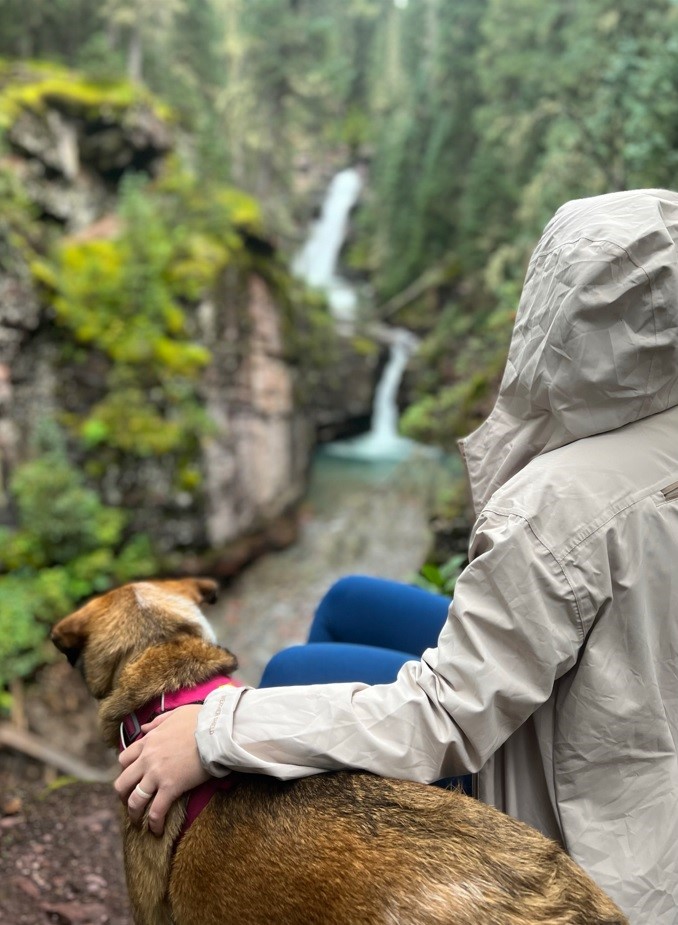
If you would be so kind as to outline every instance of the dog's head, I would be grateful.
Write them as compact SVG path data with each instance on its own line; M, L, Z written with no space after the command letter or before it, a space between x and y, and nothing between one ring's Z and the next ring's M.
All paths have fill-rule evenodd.
M200 604L216 602L218 585L210 579L193 579L136 582L126 585L90 600L87 604L59 622L52 629L51 638L56 647L66 655L71 664L80 668L91 693L99 699L108 696L121 667L149 647L169 642L180 637L193 636L215 643L214 633L200 608Z

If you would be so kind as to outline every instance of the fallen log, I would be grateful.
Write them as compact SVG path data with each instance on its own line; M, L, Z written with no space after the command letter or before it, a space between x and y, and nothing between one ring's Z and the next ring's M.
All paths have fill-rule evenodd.
M33 733L19 728L9 723L0 723L0 748L11 748L79 780L90 782L111 782L117 775L118 771L115 766L105 769L96 768L71 756L57 748L45 742Z

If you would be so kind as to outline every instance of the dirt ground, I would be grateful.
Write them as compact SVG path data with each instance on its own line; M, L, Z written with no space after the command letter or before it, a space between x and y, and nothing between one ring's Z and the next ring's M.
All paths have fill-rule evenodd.
M110 783L87 783L70 781L48 766L9 748L0 749L0 922L4 925L132 925L124 880L118 818L119 803ZM58 748L104 771L114 767L115 756L99 745L95 710L77 674L61 663L50 666L42 673L40 686L27 692L24 707L29 727L49 746Z
M62 925L131 925L121 858L117 800L108 784L70 784L43 795L38 792L28 793L19 788L21 806L17 813L0 818L0 920L7 925L43 925L50 922Z

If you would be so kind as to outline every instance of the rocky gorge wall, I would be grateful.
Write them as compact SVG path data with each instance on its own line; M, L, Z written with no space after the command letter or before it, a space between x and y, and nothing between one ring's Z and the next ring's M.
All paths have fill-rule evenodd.
M208 567L216 574L229 574L266 547L285 545L294 538L297 507L305 492L310 460L318 435L339 436L368 421L380 350L337 337L329 325L324 308L296 292L265 234L232 193L222 237L203 202L192 220L179 213L178 222L198 222L183 233L177 259L169 260L161 275L167 291L160 316L161 330L144 367L142 346L130 360L107 335L117 320L113 308L94 335L68 299L73 290L84 299L73 266L85 254L105 254L112 263L134 246L120 212L120 189L127 176L140 174L153 183L162 177L174 148L176 129L160 105L127 87L93 88L76 76L53 70L21 72L0 68L0 129L4 131L6 153L0 159L0 361L1 522L13 528L18 520L11 484L16 471L35 454L35 435L46 418L65 432L70 463L86 476L105 504L124 509L129 533L146 532L164 564L189 571ZM94 316L109 295L116 288L104 275L87 290ZM162 442L163 421L171 429L181 413L190 421L183 441ZM144 414L159 431L157 446L145 443ZM47 256L67 247L74 260L49 265ZM140 321L133 311L122 321L128 332ZM179 180L161 181L175 198ZM180 367L181 396L171 372Z

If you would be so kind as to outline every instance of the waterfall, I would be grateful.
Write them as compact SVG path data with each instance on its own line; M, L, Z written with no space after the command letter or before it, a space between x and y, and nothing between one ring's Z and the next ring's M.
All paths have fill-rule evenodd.
M332 443L325 447L325 452L330 455L356 461L393 462L402 460L410 456L414 449L423 450L418 444L398 434L398 413L397 396L399 387L409 356L418 343L417 339L409 332L403 329L389 329L390 350L389 357L376 388L370 429L368 433L358 437Z
M398 431L398 422L397 393L409 356L418 343L415 337L404 329L393 329L391 336L391 345L389 358L375 392L374 405L369 436L378 444L387 444Z
M346 236L350 212L359 199L363 183L360 172L355 168L346 168L335 175L331 182L322 206L319 218L313 223L308 238L291 265L293 273L312 287L320 289L325 293L333 315L338 322L352 323L355 318L357 299L353 288L335 272L340 251Z
M292 264L292 272L310 286L320 289L325 293L333 315L338 324L348 330L352 330L357 308L357 297L351 285L337 274L336 269L340 251L346 236L349 216L362 191L362 177L356 168L346 168L335 175L330 184L317 221L313 223L306 241ZM383 461L401 460L408 456L416 444L399 436L397 396L400 383L408 358L417 345L417 339L407 330L382 326L379 331L380 338L391 346L389 357L376 389L370 430L366 435L348 440L335 442L324 447L326 453L348 459Z

